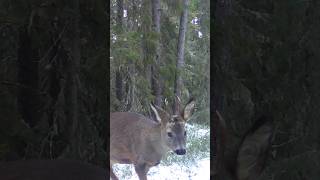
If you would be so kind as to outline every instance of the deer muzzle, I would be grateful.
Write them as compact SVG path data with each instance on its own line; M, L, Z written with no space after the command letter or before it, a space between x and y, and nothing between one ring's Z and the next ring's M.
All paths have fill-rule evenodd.
M175 150L175 153L178 155L182 155L186 154L186 150L184 149L179 149Z

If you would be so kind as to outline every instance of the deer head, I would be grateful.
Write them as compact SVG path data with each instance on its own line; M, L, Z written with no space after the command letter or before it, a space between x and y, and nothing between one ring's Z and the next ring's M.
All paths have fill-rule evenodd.
M185 129L185 125L187 121L188 121L192 114L195 106L195 102L194 99L190 99L189 101L181 111L175 114L170 114L159 107L151 104L151 108L155 114L157 122L161 125L161 136L162 140L167 147L172 150L177 154L180 155L184 155L186 152L186 141L187 133ZM178 104L181 104L180 100Z

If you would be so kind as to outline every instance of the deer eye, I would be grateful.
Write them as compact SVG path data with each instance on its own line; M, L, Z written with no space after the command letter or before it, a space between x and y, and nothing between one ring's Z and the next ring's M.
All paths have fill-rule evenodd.
M168 137L172 137L172 133L170 132L167 133Z

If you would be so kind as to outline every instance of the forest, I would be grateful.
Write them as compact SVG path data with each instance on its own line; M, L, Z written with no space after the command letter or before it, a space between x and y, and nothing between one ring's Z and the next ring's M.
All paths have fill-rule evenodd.
M197 103L197 117L203 120L203 124L208 124L208 119L200 117L208 117L209 111L209 83L210 79L209 58L209 42L210 38L209 25L209 1L189 1L186 8L182 1L165 1L158 5L160 10L155 10L155 5L148 1L122 1L111 1L111 11L110 22L111 28L110 65L110 111L132 111L146 113L150 112L149 103L152 102L159 106L165 104L165 101L169 103L167 106L172 106L175 95L179 96L183 101L187 101L192 97L196 99ZM184 22L182 15L183 7L188 10Z
M234 141L225 147L225 158L228 158L228 150L232 149L232 145L240 141L243 136L259 117L264 115L273 121L273 130L270 147L263 156L256 143L256 148L247 147L247 162L240 164L241 156L239 152L237 161L238 165L237 169L238 177L243 167L247 166L247 172L253 171L261 172L260 179L305 180L320 179L319 153L320 131L319 111L320 99L319 93L320 77L320 25L319 21L320 15L319 7L320 2L315 0L284 0L280 1L272 0L262 0L258 1L250 0L217 0L212 5L211 10L213 17L211 21L211 84L212 88L211 95L211 109L219 111L226 122L230 135ZM228 179L221 175L219 179ZM265 161L259 161L264 156Z
M158 166L151 168L148 179L171 179L173 174L179 179L192 179L239 180L245 179L278 180L317 180L320 176L320 132L320 112L318 108L320 104L320 22L319 0L214 0L151 0L110 0L0 0L0 180L4 172L5 162L34 159L75 159L102 167L108 167L109 126L109 113L119 111L139 113L154 119L150 103L172 112L177 109L177 95L185 105L192 97L195 101L195 109L186 127L188 133L187 154L181 157L169 153ZM121 165L114 168L120 179L137 179L132 166Z
M49 0L45 1L35 0L30 1L20 0L0 0L0 117L0 161L8 161L26 159L75 159L96 164L105 167L107 155L107 126L108 90L107 86L108 64L106 60L110 50L106 45L106 34L109 30L106 20L109 16L107 12L108 3L101 0L88 1L84 0Z
M167 0L163 1L157 0L150 1L146 0L137 1L113 0L110 7L110 40L110 112L135 112L155 118L149 104L151 103L164 109L169 113L177 113L178 100L174 97L179 97L183 106L191 99L195 99L195 110L187 124L187 154L182 157L169 154L158 167L150 168L151 179L170 179L172 173L178 173L177 179L210 179L209 161L210 149L209 150L210 121L209 111L210 93L210 0L181 0L175 1ZM123 179L136 179L133 166L123 165L115 165L117 175Z
M169 111L177 109L177 96L184 105L191 99L195 99L196 108L188 126L190 143L188 145L189 156L185 158L168 156L162 165L168 167L173 163L186 164L187 160L189 164L203 160L209 165L209 107L210 55L209 48L210 30L209 1L162 1L156 5L149 1L125 1L75 0L68 1L62 0L29 0L2 0L0 4L0 74L0 156L1 162L36 159L75 159L107 168L108 150L109 112L122 111L137 112L149 117L154 116L151 112L150 102ZM2 169L10 166L5 163L0 163L0 178L5 173ZM61 161L52 161L42 168L61 163ZM187 164L183 169L178 166L182 172L189 171ZM122 178L127 179L131 175L123 174ZM39 166L34 162L30 168ZM205 174L209 177L208 165ZM64 168L67 163L59 165Z

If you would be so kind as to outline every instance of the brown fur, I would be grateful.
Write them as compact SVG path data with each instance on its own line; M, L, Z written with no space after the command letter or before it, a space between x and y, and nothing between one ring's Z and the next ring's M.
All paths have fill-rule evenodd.
M146 180L147 176L146 175L150 167L159 164L164 154L170 149L181 155L185 153L185 145L186 141L185 132L185 123L187 119L184 119L181 115L175 116L170 115L161 108L152 106L152 109L156 115L157 120L153 120L139 114L130 112L116 112L110 114L110 165L118 163L133 164L140 180ZM187 103L184 114L189 118L194 107L194 101ZM117 179L113 172L111 166L110 171L113 179Z

